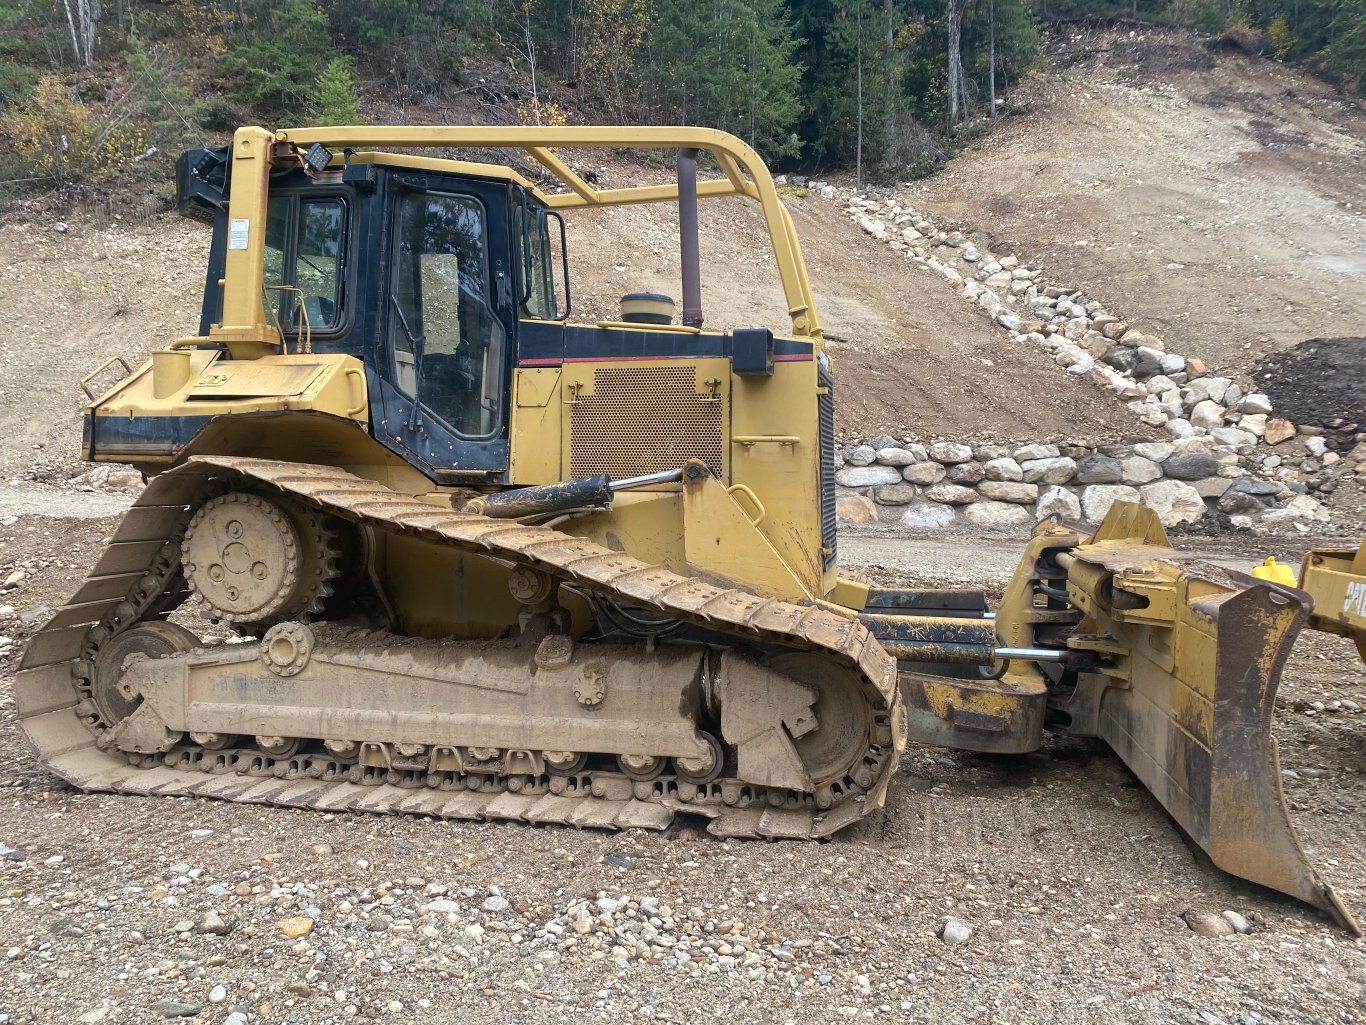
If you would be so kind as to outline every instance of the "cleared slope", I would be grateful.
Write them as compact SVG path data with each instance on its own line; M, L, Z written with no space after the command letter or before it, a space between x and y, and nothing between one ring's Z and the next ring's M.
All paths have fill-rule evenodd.
M1312 338L1360 334L1366 306L1366 113L1320 81L1274 61L1213 49L1186 32L1130 35L1126 32L1094 34L1055 44L1052 59L1068 61L1075 45L1088 48L1086 59L1034 80L1012 99L1027 104L1030 114L1011 119L934 179L904 191L936 218L975 227L1024 259L1039 260L1056 280L1082 287L1139 328L1166 337L1170 349L1204 358L1216 371L1247 371L1260 355Z

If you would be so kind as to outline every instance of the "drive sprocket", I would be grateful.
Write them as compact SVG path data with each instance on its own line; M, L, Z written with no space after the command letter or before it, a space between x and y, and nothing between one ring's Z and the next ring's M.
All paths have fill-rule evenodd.
M191 588L209 605L215 617L251 631L317 613L332 591L338 568L336 537L321 514L256 493L232 492L209 499L195 513L185 531L182 547L183 570Z

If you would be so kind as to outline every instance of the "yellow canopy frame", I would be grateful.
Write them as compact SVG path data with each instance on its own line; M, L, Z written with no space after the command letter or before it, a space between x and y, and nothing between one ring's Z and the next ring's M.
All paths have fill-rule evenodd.
M696 127L624 126L598 127L346 126L278 130L275 134L258 127L243 127L234 134L229 211L231 226L223 283L223 322L211 328L211 337L243 355L278 349L278 333L265 320L262 303L265 214L271 170L301 165L301 154L314 144L356 150L351 160L515 180L552 209L678 201L678 184L606 189L592 187L553 151L570 148L647 149L694 149L711 153L725 177L697 183L698 198L743 196L761 203L795 336L822 341L822 331L792 219L779 197L765 163L751 147L729 133ZM521 150L567 188L566 192L548 194L506 166L381 152L384 148L450 148Z

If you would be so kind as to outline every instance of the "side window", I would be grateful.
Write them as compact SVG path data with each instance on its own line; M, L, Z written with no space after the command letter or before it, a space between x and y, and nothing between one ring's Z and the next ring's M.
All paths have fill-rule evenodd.
M497 432L504 384L504 331L492 308L483 207L475 200L460 196L426 193L401 195L397 201L395 228L397 251L394 262L389 337L397 386L463 436L477 439Z
M288 332L300 331L303 318L299 314L300 296L311 330L316 331L336 326L340 319L345 218L345 208L341 199L276 196L268 200L265 248L263 301L269 320ZM299 292L274 288L282 285L296 287Z
M522 285L523 294L522 315L541 320L554 320L557 314L552 273L550 241L544 216L535 210L518 207L515 211L515 219L518 226L524 281Z

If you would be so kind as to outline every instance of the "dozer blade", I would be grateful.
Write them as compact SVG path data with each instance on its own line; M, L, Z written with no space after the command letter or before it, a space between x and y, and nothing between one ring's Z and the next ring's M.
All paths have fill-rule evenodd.
M1282 789L1277 744L1270 731L1275 695L1288 653L1314 604L1304 591L1228 572L1171 549L1154 513L1137 506L1118 503L1094 535L1056 559L1066 571L1069 598L1085 616L1068 640L1069 647L1100 655L1101 669L1078 674L1076 687L1064 704L1074 733L1103 737L1185 831L1223 870L1296 897L1327 912L1355 934L1362 931L1328 884L1316 873L1292 825Z

